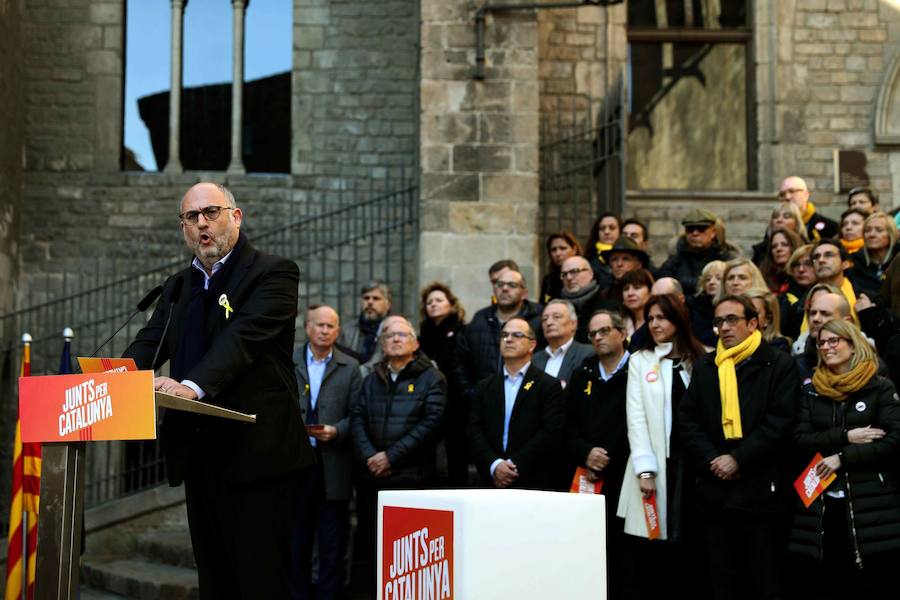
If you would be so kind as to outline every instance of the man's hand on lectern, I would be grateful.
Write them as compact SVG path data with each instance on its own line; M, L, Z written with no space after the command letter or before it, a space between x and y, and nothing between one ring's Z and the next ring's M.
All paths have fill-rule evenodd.
M192 389L168 377L156 377L154 380L154 390L162 392L171 395L182 397L193 400L197 399L197 393Z

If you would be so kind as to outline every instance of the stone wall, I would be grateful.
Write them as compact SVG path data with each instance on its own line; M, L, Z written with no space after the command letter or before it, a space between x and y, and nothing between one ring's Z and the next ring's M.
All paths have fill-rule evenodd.
M862 150L868 158L867 170L873 187L881 193L883 206L890 207L895 204L895 190L900 184L900 173L891 168L891 151L875 146L873 134L875 106L888 63L900 43L900 17L894 4L879 0L786 0L772 4L774 34L776 42L774 69L764 86L774 88L775 111L771 179L760 182L762 190L773 190L784 175L795 174L804 176L813 191L814 202L825 207L826 212L836 217L846 205L846 197L834 193L833 149Z
M386 177L386 167L406 167L414 170L417 154L418 62L419 27L418 0L295 0L293 104L293 148L292 171L296 174L316 176L315 185L320 189L330 189L338 185L338 178Z
M533 289L537 289L538 246L536 220L538 196L538 78L537 23L534 13L505 13L486 17L486 65L484 81L474 81L474 10L482 4L473 0L422 0L421 155L422 233L420 240L419 275L420 285L436 279L449 283L471 313L485 304L490 292L486 269L497 259L510 258L518 261Z

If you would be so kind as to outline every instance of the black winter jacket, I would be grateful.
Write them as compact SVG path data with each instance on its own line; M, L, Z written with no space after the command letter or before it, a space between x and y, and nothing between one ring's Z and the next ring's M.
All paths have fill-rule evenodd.
M351 409L351 432L356 453L363 464L370 457L380 451L386 451L393 473L387 480L392 484L407 484L416 485L429 482L435 475L435 450L441 431L446 399L446 379L424 354L418 352L416 357L401 371L396 381L392 381L385 361L377 363L373 371L364 379L361 396Z
M695 363L689 388L679 407L680 432L686 453L698 473L696 495L698 506L704 511L735 510L758 514L775 514L786 510L784 487L788 485L786 464L794 423L795 411L800 384L796 366L792 358L762 341L756 352L737 366L737 375L743 438L739 440L725 440L722 425L718 370L715 364L715 352L709 353ZM730 453L739 465L739 477L728 482L713 476L709 466L713 458Z
M885 378L876 375L861 389L841 403L817 393L812 384L804 386L793 443L805 468L817 451L824 457L839 453L842 465L828 490L843 490L846 498L848 527L858 566L864 566L865 557L882 552L900 550L900 478L896 469L900 452L900 403L893 384ZM822 559L822 526L823 500L821 496L807 509L798 501L791 536L790 552L818 560ZM883 439L864 444L848 443L847 433L850 429L867 426L879 427L887 432Z
M657 273L657 278L668 277L673 277L681 283L685 296L690 296L695 294L699 278L703 268L708 263L715 260L727 261L740 256L740 251L731 245L717 246L701 250L695 250L689 247L682 236L678 241L674 255L670 256L660 268Z
M500 373L501 363L499 347L502 324L496 316L494 305L479 309L472 320L456 338L456 354L452 369L456 384L470 406L474 398L476 385L482 380L489 376ZM518 316L527 320L539 338L541 337L541 316L542 308L540 304L525 300L522 308Z

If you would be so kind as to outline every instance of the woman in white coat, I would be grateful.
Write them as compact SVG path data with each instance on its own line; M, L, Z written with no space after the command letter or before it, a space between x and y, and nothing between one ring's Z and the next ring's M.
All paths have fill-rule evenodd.
M618 516L625 518L625 533L629 535L631 560L627 562L641 568L633 576L634 597L656 597L661 590L671 594L673 584L685 576L683 572L674 579L664 575L677 569L683 555L683 503L686 484L677 425L677 407L690 382L692 365L707 349L694 337L685 305L674 295L652 296L645 308L645 318L651 337L648 344L630 357L626 398L626 414L630 453L618 505ZM643 502L655 497L657 509L660 541L650 541Z

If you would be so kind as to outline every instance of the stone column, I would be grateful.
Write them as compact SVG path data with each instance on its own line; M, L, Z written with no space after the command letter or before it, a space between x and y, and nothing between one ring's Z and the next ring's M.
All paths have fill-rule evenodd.
M245 12L250 0L232 0L233 10L233 75L232 98L231 149L231 160L227 172L231 174L242 174L246 172L242 158L242 105L244 77L244 44Z
M510 258L518 262L527 280L530 298L536 298L539 288L537 222L538 196L538 80L537 25L535 12L500 13L487 17L485 80L475 82L473 3L466 0L422 0L421 121L420 145L422 212L419 277L422 284L437 279L449 283L472 313L488 303L491 292L486 269L496 260Z
M183 66L183 24L184 12L189 0L171 0L171 68L169 132L169 155L164 171L168 173L181 173L183 169L180 159L180 121Z

